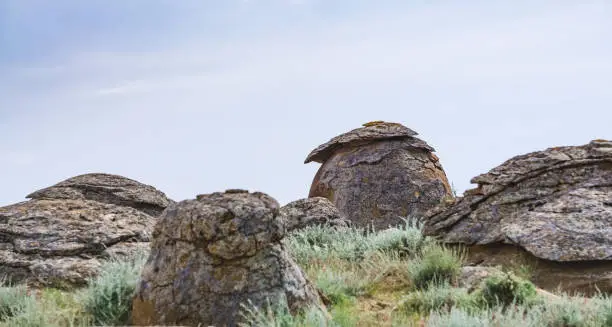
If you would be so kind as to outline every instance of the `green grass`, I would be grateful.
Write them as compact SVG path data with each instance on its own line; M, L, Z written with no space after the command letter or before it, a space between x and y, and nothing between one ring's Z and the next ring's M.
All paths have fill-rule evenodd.
M475 293L475 294L483 305L488 307L505 306L513 304L528 304L535 301L537 297L536 289L534 285L529 281L519 277L510 272L509 272L498 275L494 275L486 278L480 288Z
M542 298L537 295L533 284L521 276L529 277L529 267L523 267L525 274L508 272L486 278L473 293L455 286L463 259L463 252L442 246L431 239L423 236L418 225L408 222L405 226L377 232L359 228L339 229L320 227L309 227L293 233L283 241L304 272L328 302L327 309L306 308L299 314L291 315L285 303L274 303L262 308L256 308L249 304L243 304L242 313L247 320L246 326L302 327L313 326L345 327L352 326L391 326L468 327L472 326L569 327L612 327L612 298L601 295L590 298L562 295L557 298ZM54 289L45 289L35 292L22 285L0 284L0 327L78 327L127 324L131 313L131 301L146 254L125 261L111 260L105 263L98 277L90 280L87 288L73 292Z
M413 284L416 289L426 289L431 285L448 283L451 284L455 283L460 271L462 262L462 256L459 251L450 249L437 244L432 244L423 249L421 253L410 261L408 268Z

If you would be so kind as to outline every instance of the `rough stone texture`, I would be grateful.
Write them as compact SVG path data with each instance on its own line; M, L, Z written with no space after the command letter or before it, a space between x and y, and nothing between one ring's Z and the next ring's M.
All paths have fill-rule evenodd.
M566 290L592 291L595 286L607 291L612 291L612 141L596 140L582 146L556 147L515 157L485 174L473 178L471 182L479 184L477 188L466 192L465 196L450 206L440 206L430 211L424 227L424 234L440 237L444 242L479 245L505 244L523 249L537 260L539 279L540 284L563 284ZM484 263L496 259L487 254L482 256ZM482 246L477 252L483 252Z
M471 292L478 288L483 281L487 278L494 275L499 274L503 274L502 271L495 267L470 266L466 266L461 268L460 274L458 278L458 286L462 288L466 288L470 292Z
M433 153L434 149L425 142L415 137L417 133L397 123L373 122L334 138L317 148L307 157L306 162L315 161L323 163L313 180L309 197L326 197L357 227L369 227L373 225L376 229L383 229L391 226L403 224L401 217L418 216L445 200L453 198L446 176L438 159Z
M327 198L320 197L316 197L310 198L296 200L280 208L280 214L285 219L288 230L299 229L311 225L325 225L335 227L349 227L350 223Z
M280 241L288 232L285 220L279 213L279 204L265 193L231 190L226 192L200 195L194 200L186 200L170 206L162 215L154 230L150 256L143 270L136 294L133 301L132 325L164 324L234 326L242 321L240 304L250 300L254 305L265 306L268 298L272 304L284 299L293 313L309 305L322 305L316 291L287 253Z
M35 192L25 197L32 199L66 199L93 200L99 202L113 204L125 207L130 207L144 212L150 215L157 216L172 202L161 192L151 186L140 183L134 180L111 174L93 173L81 175L68 179L50 187Z
M146 250L156 217L146 213L152 211L150 206L145 206L143 210L99 200L116 198L118 194L130 194L131 203L152 203L154 198L158 206L172 202L160 192L149 186L115 175L92 174L80 176L58 184L67 186L52 187L33 193L30 200L0 208L0 275L4 275L16 282L25 282L35 287L48 286L62 287L66 288L85 285L88 277L95 276L100 265L100 259L116 256L133 256L137 251ZM96 184L100 176L104 176L103 183ZM143 199L138 199L138 194L143 194ZM93 194L86 190L96 190ZM143 190L137 190L140 184ZM82 186L79 181L85 182Z

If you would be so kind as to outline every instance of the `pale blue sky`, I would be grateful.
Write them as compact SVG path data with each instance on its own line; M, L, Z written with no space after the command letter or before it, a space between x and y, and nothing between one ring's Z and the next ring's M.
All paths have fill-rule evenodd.
M460 193L470 187L469 178L485 172L513 156L553 146L583 144L595 138L612 139L612 1L512 1L298 0L115 0L0 0L0 205L23 200L26 194L75 175L90 172L105 172L123 175L157 187L176 200L230 188L243 188L267 192L283 203L306 196L318 164L302 164L310 150L332 137L372 120L397 121L419 132L421 137L435 147L449 178Z

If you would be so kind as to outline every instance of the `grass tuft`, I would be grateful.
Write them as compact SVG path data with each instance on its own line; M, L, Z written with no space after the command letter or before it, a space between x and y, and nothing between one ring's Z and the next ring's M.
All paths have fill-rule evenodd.
M438 244L432 244L423 249L422 254L413 259L408 266L409 271L414 287L418 290L426 289L433 284L454 284L459 275L463 257L461 252L457 250L453 250Z

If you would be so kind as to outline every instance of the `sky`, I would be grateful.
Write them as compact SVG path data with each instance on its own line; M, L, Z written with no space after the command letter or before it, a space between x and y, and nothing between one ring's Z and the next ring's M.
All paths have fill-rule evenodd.
M435 148L448 177L459 194L472 187L470 179L517 155L561 145L581 145L598 138L612 139L612 1L519 0L511 1L361 0L53 0L0 0L0 206L24 200L27 194L80 174L96 172L119 174L156 187L175 200L193 198L199 194L238 188L266 192L283 204L306 196L319 163L302 164L310 150L336 136L375 119L403 123Z

